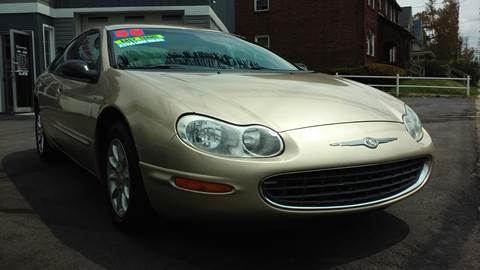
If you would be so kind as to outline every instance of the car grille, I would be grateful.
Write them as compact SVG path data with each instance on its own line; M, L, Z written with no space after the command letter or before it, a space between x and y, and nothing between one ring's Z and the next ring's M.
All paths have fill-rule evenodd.
M419 159L376 165L334 169L286 174L274 176L266 179L261 186L264 197L270 202L279 206L298 208L344 207L376 201L388 198L404 191L415 184L418 181L427 159Z

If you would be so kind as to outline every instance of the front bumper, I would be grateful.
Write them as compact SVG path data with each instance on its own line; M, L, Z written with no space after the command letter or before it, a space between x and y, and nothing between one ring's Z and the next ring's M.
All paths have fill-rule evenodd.
M397 123L356 123L314 127L289 131L281 134L285 142L285 152L277 157L265 159L233 159L214 156L197 151L187 146L177 138L171 140L168 150L168 157L161 166L145 162L139 162L148 196L155 210L168 217L177 218L265 218L291 216L315 216L321 214L346 213L372 210L385 207L408 197L423 187L431 174L432 164L433 143L427 132L420 143L415 142L407 133L403 124ZM263 197L260 186L263 180L273 175L295 172L388 163L388 162L413 159L423 157L429 160L416 184L406 190L387 198L356 205L328 208L306 208L286 207L270 202ZM176 177L227 184L235 188L234 192L227 194L210 194L181 190L173 184ZM364 146L346 147L334 147L329 144L366 137L382 138L394 137L399 139L372 150Z

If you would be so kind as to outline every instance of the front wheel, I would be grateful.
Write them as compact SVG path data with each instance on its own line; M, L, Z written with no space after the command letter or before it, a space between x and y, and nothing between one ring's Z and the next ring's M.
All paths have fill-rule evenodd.
M105 144L104 158L105 178L107 193L109 200L114 223L123 230L130 230L141 225L140 223L150 212L150 208L139 167L137 155L133 140L125 124L119 122L114 125L109 130Z

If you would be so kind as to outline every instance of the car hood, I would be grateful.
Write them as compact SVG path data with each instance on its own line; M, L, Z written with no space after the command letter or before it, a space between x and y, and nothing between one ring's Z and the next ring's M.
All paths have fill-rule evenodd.
M161 89L177 101L189 108L189 112L211 116L225 121L241 125L258 124L268 126L279 132L313 126L343 123L377 121L402 122L403 109L403 103L387 94L362 84L336 77L318 73L252 73L246 74L238 73L234 74L230 73L185 73L142 71L127 71L130 75L151 86Z

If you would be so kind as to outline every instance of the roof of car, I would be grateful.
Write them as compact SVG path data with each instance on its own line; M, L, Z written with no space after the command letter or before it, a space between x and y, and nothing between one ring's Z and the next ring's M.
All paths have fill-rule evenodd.
M157 24L159 25L143 24L118 24L116 25L106 25L105 28L107 31L124 29L129 28L166 28L175 29L196 30L207 31L216 32L222 32L216 30L203 28L199 28L180 26L167 25L163 25Z

